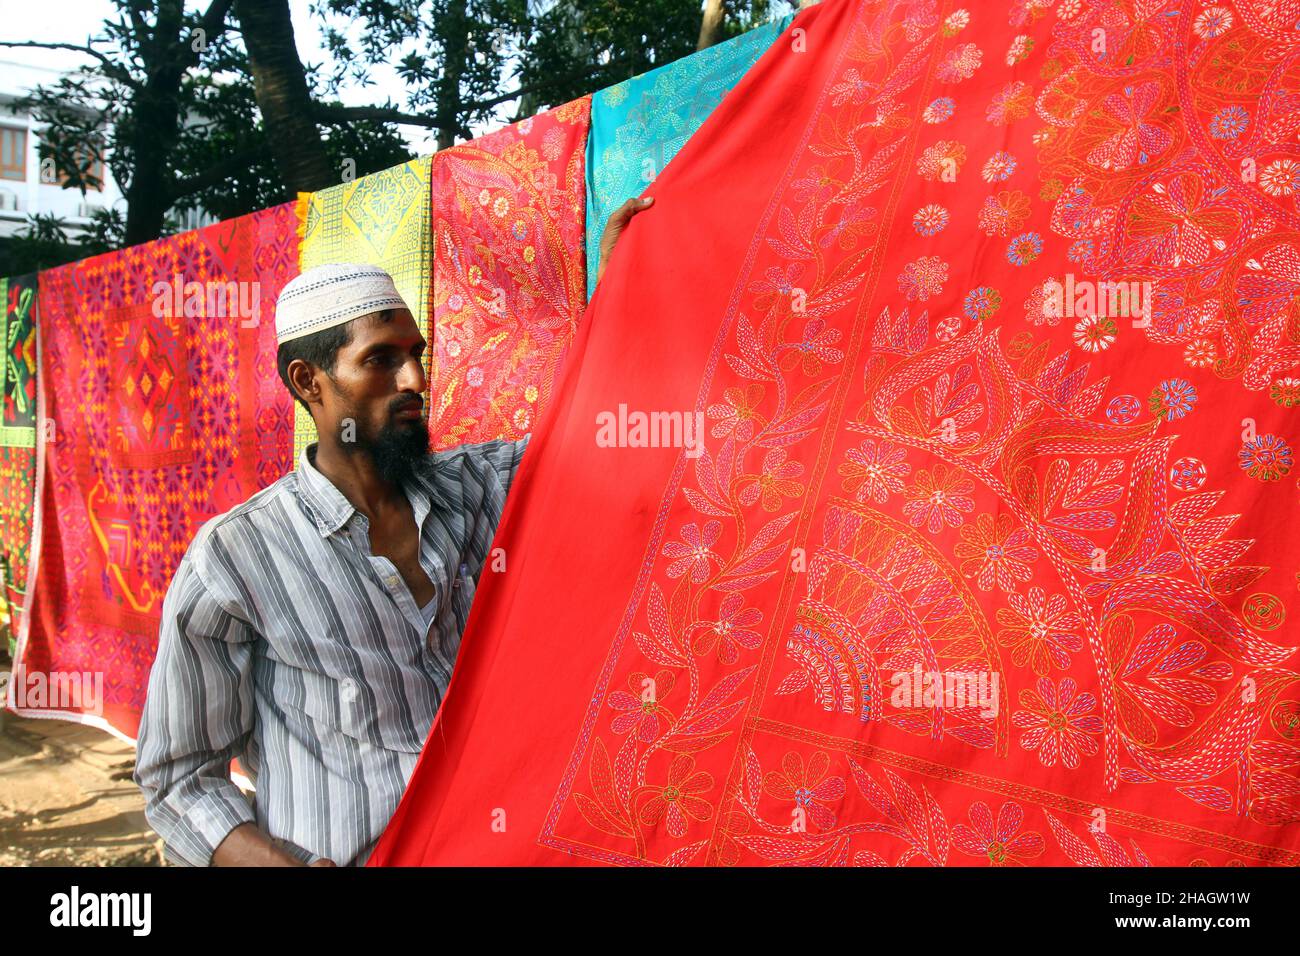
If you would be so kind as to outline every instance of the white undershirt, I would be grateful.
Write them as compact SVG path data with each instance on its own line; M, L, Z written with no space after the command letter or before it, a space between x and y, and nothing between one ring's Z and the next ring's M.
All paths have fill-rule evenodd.
M432 622L436 611L437 597L435 593L435 597L424 607L419 610L427 628Z

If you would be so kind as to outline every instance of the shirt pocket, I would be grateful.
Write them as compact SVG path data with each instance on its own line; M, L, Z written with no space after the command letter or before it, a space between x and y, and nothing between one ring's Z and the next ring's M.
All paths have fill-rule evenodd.
M400 715L381 713L379 701L386 701L389 708L400 706L392 694L367 688L358 676L349 674L328 675L299 669L296 676L306 690L302 696L290 690L277 698L276 704L288 714L295 712L306 719L306 731L317 733L323 746L330 734L335 733L358 742L389 750L419 753L424 740L407 740L402 732Z

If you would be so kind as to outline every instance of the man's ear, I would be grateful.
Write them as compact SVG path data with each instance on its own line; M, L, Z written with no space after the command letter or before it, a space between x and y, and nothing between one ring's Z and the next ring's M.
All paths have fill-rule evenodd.
M309 405L321 402L321 389L317 375L318 369L303 359L295 359L287 365L286 373L295 394Z

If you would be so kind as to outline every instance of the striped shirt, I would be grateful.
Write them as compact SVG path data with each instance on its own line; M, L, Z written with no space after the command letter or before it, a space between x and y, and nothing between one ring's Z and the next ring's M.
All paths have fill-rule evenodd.
M145 795L147 821L164 838L166 859L184 865L207 866L215 849L235 826L253 821L286 852L306 862L326 857L341 865L364 864L401 798L447 687L479 575L486 562L507 495L530 435L516 442L494 441L430 454L406 490L420 534L420 564L436 588L434 617L429 625L394 564L370 550L368 521L313 464L314 444L303 452L298 469L200 528L176 571L164 601L158 653L152 670L139 735L135 779ZM230 779L230 760L236 757L255 782L253 804Z

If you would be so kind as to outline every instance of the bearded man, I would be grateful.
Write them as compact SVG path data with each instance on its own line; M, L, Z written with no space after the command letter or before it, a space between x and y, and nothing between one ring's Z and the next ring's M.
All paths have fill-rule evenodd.
M201 527L177 569L164 600L160 639L141 722L135 779L146 797L146 818L163 839L166 858L187 865L360 865L366 861L402 796L447 688L475 589L529 436L514 442L498 440L431 453L423 407L425 338L387 272L371 266L343 264L312 268L285 285L277 304L278 370L286 386L315 422L320 441L304 449L296 470ZM631 199L610 218L602 240L601 271L626 222L650 202ZM251 804L229 773L235 757L255 781Z

